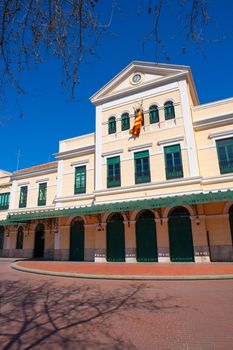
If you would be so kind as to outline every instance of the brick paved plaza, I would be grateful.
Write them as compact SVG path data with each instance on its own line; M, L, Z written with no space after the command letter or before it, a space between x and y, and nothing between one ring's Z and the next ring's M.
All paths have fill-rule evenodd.
M0 320L0 339L1 349L84 349L114 349L118 350L133 349L148 350L152 349L205 350L232 349L233 339L233 280L205 281L120 281L86 280L38 275L15 271L10 268L10 263L0 262L1 299Z

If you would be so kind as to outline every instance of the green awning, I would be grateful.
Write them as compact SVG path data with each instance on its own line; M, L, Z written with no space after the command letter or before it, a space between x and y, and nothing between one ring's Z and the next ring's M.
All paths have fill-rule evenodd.
M6 220L0 220L0 226L11 226L21 223L19 222L15 223L15 222L8 219Z
M233 190L223 191L213 192L192 194L177 196L172 196L132 201L119 202L104 204L96 204L84 206L63 208L44 210L30 211L28 210L24 212L18 213L12 213L8 215L7 221L16 223L29 220L62 217L68 216L87 215L91 215L104 213L109 212L122 212L132 210L136 210L156 208L172 207L177 206L197 204L201 204L213 202L222 202L226 201L233 200Z

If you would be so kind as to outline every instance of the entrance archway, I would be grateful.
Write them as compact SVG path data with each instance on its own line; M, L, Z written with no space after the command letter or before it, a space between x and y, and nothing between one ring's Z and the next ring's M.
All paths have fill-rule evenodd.
M38 224L35 231L35 236L34 253L34 258L39 258L44 257L44 253L45 239L45 228L43 224Z
M229 218L231 233L232 243L233 245L233 205L232 205L229 210Z
M107 261L112 262L121 262L125 261L125 241L124 224L123 222L124 220L121 214L114 214L109 217L109 218L107 222Z
M142 262L154 262L158 260L157 255L157 246L156 227L154 219L154 214L149 210L145 210L138 214L136 221L136 243L137 261Z
M70 260L73 261L84 261L84 221L80 218L76 218L71 222L70 231Z
M171 261L176 262L188 262L194 261L194 254L193 243L191 222L188 210L183 207L177 207L170 212L168 223L169 231L170 251L170 255Z

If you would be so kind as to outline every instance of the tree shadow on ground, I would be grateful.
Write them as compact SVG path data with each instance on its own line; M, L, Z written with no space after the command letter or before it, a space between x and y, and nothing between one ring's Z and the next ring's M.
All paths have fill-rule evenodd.
M123 317L134 311L160 312L164 310L178 308L173 297L169 296L162 296L157 292L153 293L153 298L144 297L147 286L143 284L128 284L122 287L117 286L113 289L104 288L99 285L82 283L66 286L62 288L50 283L38 282L33 285L28 282L19 281L15 282L9 281L1 282L0 293L0 341L3 350L14 349L83 349L110 349L123 350L136 348L130 340L125 340L111 328L112 322L120 324Z

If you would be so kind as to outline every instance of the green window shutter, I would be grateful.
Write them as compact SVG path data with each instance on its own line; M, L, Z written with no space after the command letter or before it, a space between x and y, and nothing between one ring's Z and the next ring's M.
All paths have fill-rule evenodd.
M135 173L135 182L136 184L141 183L151 182L150 171L149 152L148 150L146 151L138 152L134 153Z
M0 194L0 210L7 210L9 207L9 203L10 193L8 192L6 193L4 193Z
M28 187L26 186L22 186L20 189L19 207L20 208L25 208L27 204L27 197Z
M0 250L2 250L4 246L4 227L2 226L0 226Z
M172 145L174 146L170 146L164 147L165 164L166 170L166 179L170 179L179 178L183 177L183 172L182 159L181 154L180 145Z
M216 141L217 149L219 163L220 171L221 174L229 173L233 172L233 138L227 138L229 139L219 140Z
M108 121L108 133L111 134L116 133L116 118L114 117L110 117Z
M116 187L121 186L121 182L120 165L120 156L115 156L117 157L112 157L107 159L107 188Z
M158 107L156 105L152 105L154 106L151 106L149 110L149 114L150 124L156 123L159 122L159 114Z
M164 104L165 120L167 120L174 119L175 117L175 113L174 106L172 101L169 101Z
M121 129L122 131L127 130L130 128L129 114L128 113L124 113L121 118Z
M47 183L41 183L39 184L38 201L38 206L41 206L46 205L47 189Z
M20 227L17 232L17 238L16 245L16 249L23 249L23 247L24 233L22 227Z
M86 193L86 166L80 166L75 168L75 184L74 193L77 194L82 193Z

